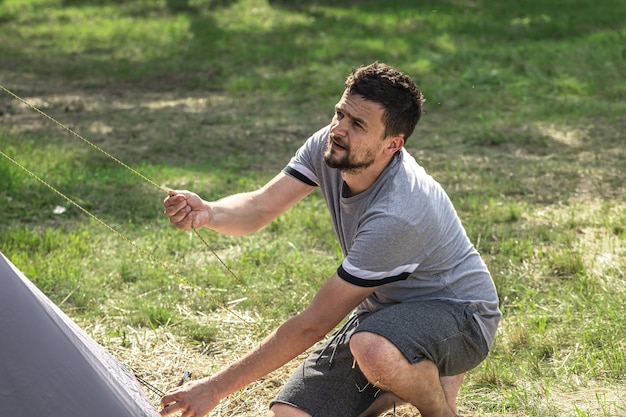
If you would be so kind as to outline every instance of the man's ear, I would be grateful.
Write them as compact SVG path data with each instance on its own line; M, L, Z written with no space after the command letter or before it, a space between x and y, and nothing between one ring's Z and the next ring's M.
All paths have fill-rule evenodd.
M392 137L390 141L388 143L386 150L390 153L394 153L401 149L404 145L404 141L405 141L404 137L402 135L398 135L393 137Z

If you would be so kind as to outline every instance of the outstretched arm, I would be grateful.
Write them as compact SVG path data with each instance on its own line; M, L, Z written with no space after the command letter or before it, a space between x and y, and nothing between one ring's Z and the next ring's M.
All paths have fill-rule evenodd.
M308 308L298 315L286 321L268 336L255 348L243 357L217 373L206 378L189 383L166 394L161 401L162 410L160 415L165 416L182 411L182 417L197 417L204 416L216 406L221 399L275 370L305 351L320 340L363 300L374 291L374 288L363 288L347 283L335 273L318 292Z
M281 172L264 186L257 190L250 192L232 195L213 202L209 202L202 199L196 194L188 191L180 191L170 190L168 196L164 201L165 215L169 217L171 223L182 229L189 230L206 227L223 234L236 235L244 235L252 233L266 225L296 203L312 192L314 188Z

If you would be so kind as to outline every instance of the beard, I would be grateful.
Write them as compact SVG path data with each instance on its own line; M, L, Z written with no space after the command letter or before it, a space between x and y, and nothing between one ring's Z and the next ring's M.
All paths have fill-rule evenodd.
M323 154L323 158L328 167L337 169L344 173L356 174L372 165L375 160L375 155L371 152L366 153L363 159L358 160L350 153L350 149L348 147L344 147L344 151L343 155L332 148L334 135L330 134Z

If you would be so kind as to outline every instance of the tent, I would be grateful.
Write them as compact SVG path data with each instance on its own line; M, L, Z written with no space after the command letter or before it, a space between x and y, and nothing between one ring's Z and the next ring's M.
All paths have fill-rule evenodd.
M32 416L65 417L83 416L96 417L159 417L158 413L141 388L132 374L102 347L94 341L27 279L4 255L0 252L0 416Z

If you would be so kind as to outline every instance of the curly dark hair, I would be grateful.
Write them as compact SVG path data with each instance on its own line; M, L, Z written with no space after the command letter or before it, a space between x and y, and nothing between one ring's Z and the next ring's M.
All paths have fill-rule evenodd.
M345 88L349 95L355 94L361 96L367 100L380 104L384 109L382 120L385 126L385 137L399 135L403 135L406 142L413 132L421 116L422 106L425 101L422 93L411 77L384 63L375 62L371 64L354 69L345 82Z

